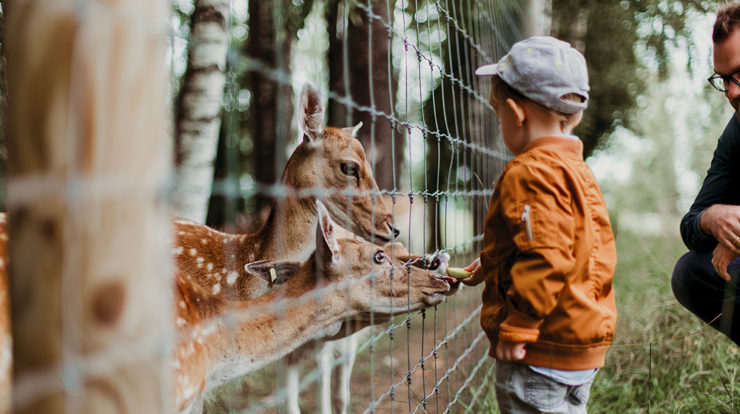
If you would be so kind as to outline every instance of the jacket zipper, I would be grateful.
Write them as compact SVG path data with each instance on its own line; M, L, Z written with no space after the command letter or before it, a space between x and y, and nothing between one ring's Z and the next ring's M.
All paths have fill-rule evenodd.
M524 222L525 226L526 234L529 241L532 241L533 239L530 220L530 213L531 209L530 205L526 204L525 203L521 219Z

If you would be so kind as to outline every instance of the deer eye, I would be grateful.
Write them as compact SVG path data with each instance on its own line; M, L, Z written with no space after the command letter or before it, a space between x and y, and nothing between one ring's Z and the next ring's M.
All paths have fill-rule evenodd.
M386 256L384 252L379 250L379 251L376 252L374 256L374 260L376 264L381 264L386 261Z
M345 174L345 175L354 177L358 177L358 168L357 164L350 162L344 162L340 164L341 171Z

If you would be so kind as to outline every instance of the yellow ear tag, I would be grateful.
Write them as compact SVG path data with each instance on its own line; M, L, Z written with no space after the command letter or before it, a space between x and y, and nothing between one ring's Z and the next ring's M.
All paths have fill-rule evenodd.
M268 284L268 288L272 288L274 281L275 283L276 277L276 272L274 268L270 268L269 272L270 274L270 281Z

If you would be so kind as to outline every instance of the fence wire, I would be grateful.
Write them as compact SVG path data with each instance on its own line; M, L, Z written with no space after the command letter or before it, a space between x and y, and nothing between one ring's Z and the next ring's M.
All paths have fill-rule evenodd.
M297 49L293 63L276 63L241 51L231 56L226 99L227 138L235 149L242 139L239 123L249 111L249 105L239 105L245 87L237 81L245 73L256 73L273 83L299 91L303 80L313 81L326 99L328 109L333 105L344 107L345 117L336 118L340 128L353 125L363 113L373 120L362 128L370 137L364 147L371 158L382 139L390 142L390 163L372 167L392 169L392 185L366 192L316 187L297 190L283 184L250 177L247 189L239 181L241 171L234 171L215 183L214 189L236 205L259 194L277 200L288 197L325 199L332 195L385 197L392 205L395 224L403 231L399 239L414 253L450 253L452 265L465 266L475 258L481 247L483 220L495 180L509 157L499 138L497 121L487 99L488 85L473 75L476 67L496 61L521 36L526 2L466 0L381 1L386 3L386 14L376 13L378 1L316 1L311 15L326 16L328 7L338 7L337 32L344 33L339 46L343 54L339 79L327 79L326 75L304 72L303 67L318 68L319 72L328 70L326 63L316 63ZM488 356L488 344L479 327L480 288L465 288L438 306L418 312L407 312L405 298L399 298L391 322L369 327L359 340L355 365L350 380L350 412L475 412L489 395L493 362ZM246 413L281 412L289 398L286 383L286 362L277 362L232 385L231 392L222 392L208 407L212 413L227 410ZM346 362L347 354L333 356L329 367L320 365L311 354L301 360L300 405L304 412L319 412L324 369L334 370ZM336 82L346 85L359 79L350 69L349 57L355 45L349 44L348 25L363 18L368 40L368 67L358 81L368 83L369 96L355 96L347 89L336 89ZM373 31L382 30L388 51L382 62L373 62ZM391 106L383 107L373 93L385 87L391 91ZM276 8L274 18L276 30L289 12ZM377 135L382 120L391 124L390 137ZM373 73L379 70L391 74L379 83ZM325 50L311 58L323 62L330 51ZM298 143L291 139L286 156ZM313 39L324 43L325 32ZM317 297L333 293L317 290ZM362 280L374 280L371 273ZM347 286L331 286L338 291Z
M272 200L348 198L368 196L390 203L401 242L413 253L448 253L453 266L468 265L481 251L483 220L495 180L509 158L499 137L497 121L487 99L488 84L474 75L475 67L496 61L523 33L527 2L511 0L266 0L222 0L229 4L231 45L228 53L218 165L223 169L213 184L213 195L225 201L211 204L212 211L222 210L223 225L243 211L255 216L249 219L252 230L263 222L253 200L260 197ZM215 391L206 402L206 412L283 413L293 391L287 387L289 366L297 364L301 374L297 386L300 408L305 412L320 412L325 375L355 360L349 385L351 413L495 412L491 391L494 364L479 325L481 288L465 288L439 305L412 312L409 296L393 298L391 318L370 314L372 325L355 338L354 353L334 353L320 363L320 343L299 356L274 362ZM15 408L27 409L57 391L67 393L66 412L81 412L86 383L118 373L121 367L136 366L155 357L170 357L174 341L184 339L170 331L140 336L94 352L85 352L81 347L82 306L72 300L83 285L74 266L84 252L77 250L64 268L63 356L57 365L42 367L14 378L13 397ZM305 81L313 82L321 93L331 126L348 127L367 115L371 121L364 125L365 150L372 162L376 178L390 171L391 181L365 192L316 186L297 189L278 181L286 160L301 140L295 105L298 92ZM657 311L644 317L656 328L642 340L616 340L607 363L600 375L617 392L624 386L645 387L647 397L639 410L682 411L682 407L671 406L671 395L660 388L662 379L672 374L668 359L686 359L716 337L698 341L710 328L704 325L666 335L661 329L684 316L666 308L677 305L672 297L656 301ZM58 196L70 207L87 199L146 193L165 199L167 190L156 182L132 182L129 176L38 175L16 177L6 182L6 207L13 208ZM350 282L334 283L297 299L284 296L244 313L236 307L194 328L204 330L215 324L230 329L258 315L276 314L283 325L291 323L286 314L290 307L344 294L356 284L375 284L378 274L372 271ZM253 98L259 85L244 83L244 76L258 73L263 82L295 91L293 98L277 94L275 137L274 159L250 159L258 145L257 132L246 124L258 103ZM244 46L255 28L248 25L250 5L272 3L273 53L289 48L290 54L275 53L275 60L251 53ZM189 36L185 19L176 16L170 33L173 95L177 92ZM737 411L733 383L737 369L731 364L718 376L723 387L707 410ZM636 244L662 276L669 274L676 254L667 259L654 253L651 241L638 236ZM85 25L93 7L115 14L113 6L77 0L77 23ZM82 71L72 71L70 107L77 107L86 82ZM269 164L277 173L276 180L261 180L254 171L258 162ZM349 41L350 26L359 26L367 38L367 48ZM71 53L78 54L97 33L87 26ZM358 76L351 63L355 51L367 55L367 68ZM413 260L392 268L398 284L417 261ZM191 0L173 0L184 16L193 12ZM310 9L296 32L294 11L302 7ZM373 53L379 32L387 52L379 58ZM74 155L79 131L71 131L68 152ZM684 381L717 373L703 367ZM367 84L367 96L352 91L349 84ZM338 73L330 68L332 53L339 53ZM66 245L74 245L76 232L68 229ZM155 41L165 37L160 31L145 34ZM327 24L330 7L336 9L337 19ZM107 16L115 20L131 20L130 16ZM326 41L332 32L340 42ZM379 98L388 90L388 103ZM88 219L77 212L76 221ZM383 122L391 127L381 133ZM736 360L734 347L729 358Z
M246 24L250 1L229 0L231 39L223 104L220 159L215 161L223 170L213 183L213 195L225 201L210 208L233 218L258 196L277 201L288 198L325 200L332 196L384 198L392 207L394 224L402 231L399 240L413 253L450 254L452 266L464 266L474 260L481 248L483 220L495 180L509 157L498 137L497 121L487 99L488 85L473 75L476 67L496 61L521 36L526 2L506 0L462 0L272 1L275 60L249 54L243 43L253 35ZM401 412L475 412L489 393L493 363L488 356L488 344L479 327L480 288L465 288L438 305L421 311L411 311L410 296L393 298L390 321L372 325L357 337L356 359L350 380L350 412L374 413ZM256 93L243 83L244 76L255 73L277 87L299 89L302 82L310 79L319 88L328 109L340 107L345 115L330 115L340 128L350 126L364 115L372 120L362 134L371 138L364 144L376 176L390 169L392 180L369 192L313 186L297 190L278 181L260 181L248 156L258 143L244 121L259 103L249 99ZM143 338L85 357L77 342L79 314L64 315L65 329L74 334L61 365L25 375L14 386L13 397L18 408L30 407L46 394L62 391L78 397L86 381L115 373L118 368L171 352L171 332ZM283 412L291 391L285 387L288 363L282 359L216 391L206 403L206 412ZM134 185L123 176L86 179L24 177L8 182L9 192L16 194L13 203L20 204L43 198L51 189L83 187L100 198L112 193L151 191L161 195L162 187ZM280 51L290 41L295 48L298 39L287 39L293 8L309 5L314 19L305 18L304 36L317 29L316 16L326 16L331 6L339 12L334 31L341 34L341 73L328 79L331 47L325 47L327 33L315 35L304 50L294 50L288 62ZM375 272L349 282L333 284L298 299L285 297L245 313L235 310L204 322L230 328L247 319L266 314L285 315L288 307L346 292L352 284L375 283ZM319 346L298 360L301 376L298 386L302 411L318 413L325 374L347 363L348 354L332 355L329 365L315 363ZM299 142L298 115L288 116L285 105L277 105L274 160L262 160L282 172L286 158ZM367 22L359 28L367 33L368 66L363 74L350 73L350 59L357 46L349 43L349 30L360 21ZM174 94L182 77L182 60L189 35L178 22L170 36ZM387 53L377 63L373 31L382 33ZM369 96L356 96L349 87L350 83L365 82ZM66 411L79 412L82 398L71 398ZM193 12L189 1L175 0L179 11ZM78 291L80 280L64 280L67 291ZM413 260L392 270L402 277ZM385 89L390 102L382 103L377 97ZM384 3L385 13L377 13L376 5ZM380 132L382 121L390 125L387 132ZM260 217L252 219L252 227L260 225ZM80 194L70 194L70 205Z

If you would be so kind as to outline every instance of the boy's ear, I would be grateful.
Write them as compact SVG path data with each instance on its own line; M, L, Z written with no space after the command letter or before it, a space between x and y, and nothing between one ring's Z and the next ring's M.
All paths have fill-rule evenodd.
M583 111L581 111L571 118L571 120L569 124L568 123L568 127L571 131L577 127L580 123L583 117Z
M511 109L514 114L517 126L522 127L526 118L526 114L524 110L524 107L511 98L507 98L505 102L506 105Z

